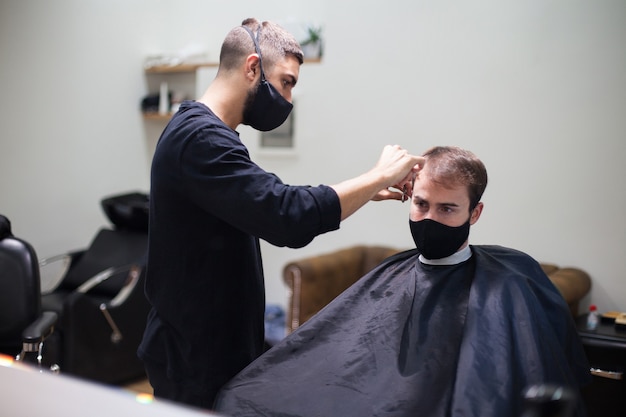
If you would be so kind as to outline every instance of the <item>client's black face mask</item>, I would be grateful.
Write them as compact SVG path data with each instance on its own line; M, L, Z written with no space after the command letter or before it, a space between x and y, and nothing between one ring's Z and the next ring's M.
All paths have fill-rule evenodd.
M280 126L287 118L292 110L293 105L282 96L271 83L266 80L262 64L261 52L258 42L258 37L261 29L259 26L256 39L249 28L243 26L245 30L249 33L253 40L259 59L261 74L261 79L253 98L250 103L246 103L244 110L243 119L242 123L261 131L267 131L272 130Z
M469 220L463 225L456 227L448 226L430 219L425 219L420 221L415 221L409 220L411 233L417 248L422 255L427 259L440 259L454 254L467 239L469 235L470 224Z

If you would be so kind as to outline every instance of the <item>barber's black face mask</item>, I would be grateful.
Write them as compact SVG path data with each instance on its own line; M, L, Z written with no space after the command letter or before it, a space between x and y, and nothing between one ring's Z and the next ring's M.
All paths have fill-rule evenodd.
M293 107L264 77L262 71L262 78L252 101L245 106L243 117L243 124L249 125L254 128L260 131L267 131L272 130L280 126L288 117Z
M442 259L455 253L467 239L469 235L470 224L469 220L463 225L456 227L448 226L430 219L426 219L419 221L415 221L409 220L411 233L417 248L422 255L427 259Z
M258 42L258 38L261 28L258 29L256 39L249 28L243 26L253 39L256 51L259 56L261 79L253 98L250 103L246 103L243 116L243 123L261 131L267 131L272 130L280 126L287 118L292 110L293 105L282 96L271 83L266 80L262 64L261 52Z

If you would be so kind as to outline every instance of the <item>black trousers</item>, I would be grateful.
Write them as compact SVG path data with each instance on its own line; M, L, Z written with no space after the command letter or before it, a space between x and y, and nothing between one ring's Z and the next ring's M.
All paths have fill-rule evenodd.
M201 389L198 384L193 381L175 380L167 375L166 369L166 365L146 361L144 364L149 381L154 390L155 397L175 402L189 406L207 409L212 409L215 398L217 394L217 389L213 392L209 392L205 389Z

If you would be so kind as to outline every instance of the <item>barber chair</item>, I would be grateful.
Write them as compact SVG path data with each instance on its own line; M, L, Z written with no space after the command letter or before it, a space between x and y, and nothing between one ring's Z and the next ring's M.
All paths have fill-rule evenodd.
M35 354L41 368L42 351L44 340L52 334L57 318L56 312L42 312L40 288L40 277L37 256L33 248L28 242L13 236L9 220L4 216L0 214L0 352L20 360L29 359L25 357L31 353Z
M145 260L148 238L148 197L138 192L107 198L101 201L102 207L115 227L100 229L87 248L44 259L40 262L42 278L42 305L44 310L56 313L59 317L55 332L49 339L44 351L46 359L59 364L62 373L109 384L118 384L145 376L144 368L136 353L144 331L146 318L150 307L144 293Z
M314 315L342 292L388 257L399 252L400 249L382 246L357 245L352 247L339 250L290 262L283 268L283 280L287 284L289 292L289 299L287 315L287 330L289 334Z

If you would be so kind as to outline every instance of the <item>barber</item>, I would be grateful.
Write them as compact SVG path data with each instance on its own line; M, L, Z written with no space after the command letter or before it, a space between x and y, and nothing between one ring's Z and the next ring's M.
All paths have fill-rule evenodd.
M210 408L219 388L263 352L265 293L259 238L277 246L303 247L319 235L339 228L341 222L371 200L404 200L408 195L402 193L423 160L398 146L386 146L372 169L354 178L329 186L289 186L253 162L236 129L241 123L262 131L272 130L284 122L292 109L291 98L303 59L302 51L293 36L274 23L248 19L228 33L222 45L217 75L199 100L183 102L161 135L152 161L150 200L150 223L146 294L152 306L144 336L138 352L145 365L155 396L199 407Z

